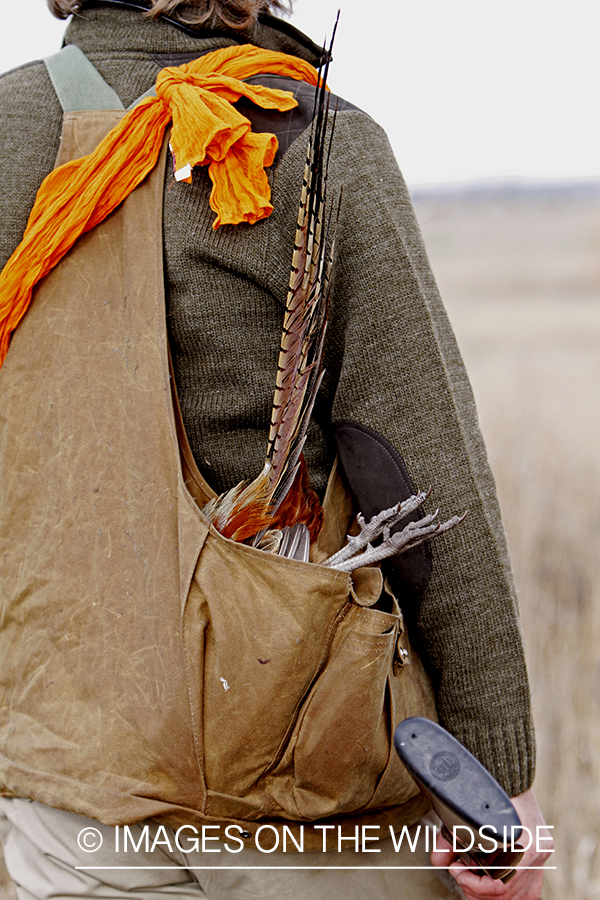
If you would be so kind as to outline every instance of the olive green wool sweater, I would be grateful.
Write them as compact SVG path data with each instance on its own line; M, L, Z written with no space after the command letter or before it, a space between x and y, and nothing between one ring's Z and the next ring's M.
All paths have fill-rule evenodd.
M406 187L382 130L364 113L343 103L337 117L330 168L330 189L343 192L325 359L326 374L315 410L305 455L314 485L322 493L334 453L330 424L341 419L353 419L384 434L400 452L416 487L433 486L432 502L446 515L468 510L466 522L433 543L433 577L417 609L404 610L436 690L440 721L479 758L513 796L527 789L533 780L535 751L528 687L513 582L494 487L479 429L471 389L427 260ZM195 170L192 185L175 183L169 166L164 193L164 252L170 340L184 423L198 465L218 492L258 473L263 466L279 342L307 140L297 117L291 117L279 159L271 169L273 214L255 226L224 226L214 233L208 199L210 185L206 169ZM193 38L167 24L146 20L137 12L93 7L69 24L65 42L78 44L127 106L152 86L161 67L237 42L250 42L317 62L316 47L273 19L245 33L200 31ZM36 62L0 77L0 266L4 264L20 240L40 181L53 166L60 136L62 113L43 63Z

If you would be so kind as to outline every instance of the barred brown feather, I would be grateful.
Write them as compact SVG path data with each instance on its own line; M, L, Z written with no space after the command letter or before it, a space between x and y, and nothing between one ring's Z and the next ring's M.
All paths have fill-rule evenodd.
M326 151L328 96L326 86L328 62L316 96L302 188L283 326L265 465L259 476L248 485L241 484L209 503L204 510L219 531L226 536L239 541L248 540L264 529L305 522L315 541L322 523L322 513L318 499L310 487L302 455L311 415L323 375L322 360L327 318L327 308L334 240L328 241L329 224L326 220L327 188L327 164L331 143Z

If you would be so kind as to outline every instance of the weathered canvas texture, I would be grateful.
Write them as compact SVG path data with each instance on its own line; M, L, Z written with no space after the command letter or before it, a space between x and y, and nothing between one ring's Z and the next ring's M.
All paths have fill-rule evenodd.
M211 493L192 460L172 396L165 321L161 220L164 156L161 165L105 222L80 239L58 267L40 284L31 308L14 337L0 380L1 469L0 542L1 605L0 654L0 780L4 794L28 797L114 825L155 817L171 825L199 822L301 822L358 814L356 821L407 823L424 811L423 799L392 751L392 727L408 715L436 716L430 683L405 634L400 609L390 594L385 608L373 608L382 588L380 570L360 570L352 576L317 565L277 557L225 539L211 527L197 505ZM117 112L66 113L59 161L89 152L120 116ZM339 482L331 480L324 540L338 547L346 526ZM410 665L401 665L400 647L410 652Z

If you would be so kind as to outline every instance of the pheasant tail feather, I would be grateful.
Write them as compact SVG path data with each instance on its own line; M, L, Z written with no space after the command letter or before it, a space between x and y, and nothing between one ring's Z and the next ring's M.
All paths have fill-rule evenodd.
M327 217L327 168L331 147L331 137L328 130L329 95L326 86L328 61L314 99L315 105L304 172L283 326L265 465L259 476L247 486L240 485L213 501L204 510L221 533L237 541L248 540L261 530L304 522L315 541L322 523L322 513L317 496L310 487L302 453L316 397L323 377L322 360L327 318L327 308L333 253L333 239L329 242L329 233L333 231L331 211Z

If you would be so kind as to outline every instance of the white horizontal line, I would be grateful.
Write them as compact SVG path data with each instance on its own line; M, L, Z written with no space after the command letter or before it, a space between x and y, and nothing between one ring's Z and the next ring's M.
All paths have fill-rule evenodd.
M251 870L270 870L274 871L285 870L374 870L421 870L450 869L450 866L441 867L423 866L238 866L232 865L230 866L103 866L76 866L75 870L184 870L213 870L228 871ZM543 869L548 870L556 869L556 866L524 866L518 867L519 871ZM507 867L498 866L491 867L485 868L503 870ZM462 866L471 870L477 870L480 868L474 866L466 867Z

